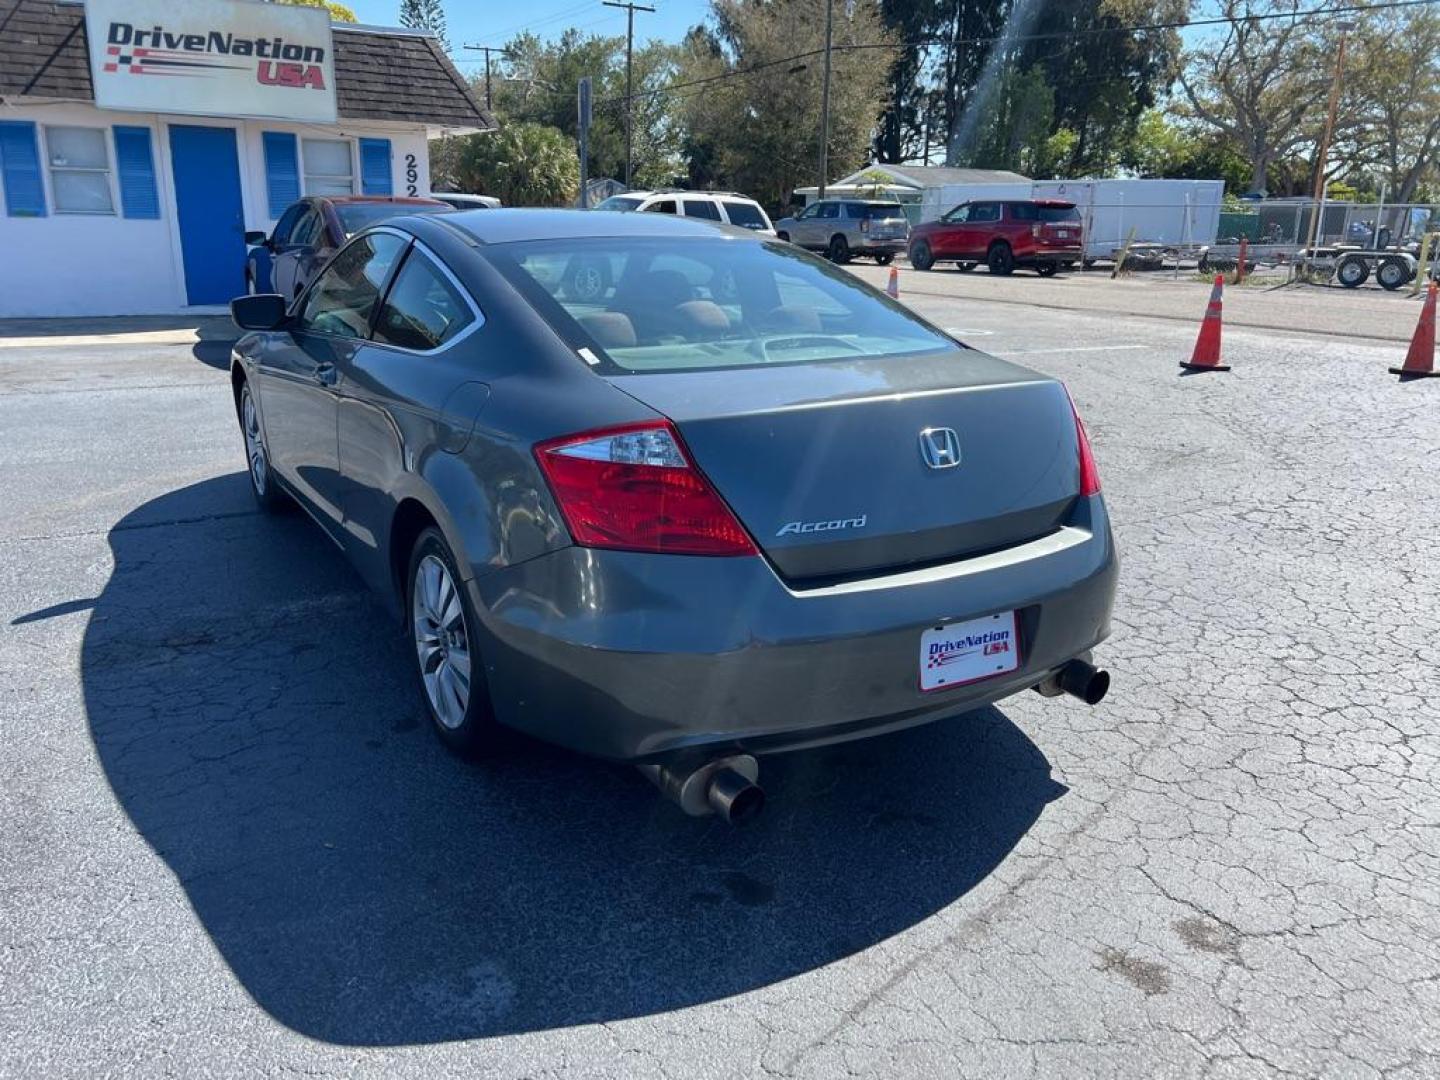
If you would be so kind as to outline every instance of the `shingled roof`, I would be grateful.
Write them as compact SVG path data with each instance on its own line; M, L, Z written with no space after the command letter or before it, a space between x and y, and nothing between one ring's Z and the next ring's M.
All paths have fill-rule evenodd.
M349 26L333 23L334 57L338 115L342 118L417 123L435 127L479 130L495 128L495 121L475 96L433 37L411 31ZM87 50L83 4L63 0L0 0L0 98L21 95L68 100L93 101L93 92Z

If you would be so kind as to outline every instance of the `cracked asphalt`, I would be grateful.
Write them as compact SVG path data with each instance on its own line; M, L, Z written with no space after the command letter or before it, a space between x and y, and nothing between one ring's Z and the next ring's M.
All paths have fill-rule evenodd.
M1440 568L1440 379L1402 385L1385 373L1404 345L1227 327L1228 375L1178 376L1193 326L923 294L914 306L982 347L1066 379L1090 428L1124 563L1113 638L1099 653L1115 684L1099 708L1023 694L989 710L880 740L765 760L768 810L747 830L683 818L634 773L521 742L501 761L475 767L448 757L422 723L399 633L316 529L298 513L272 520L252 512L218 343L0 346L0 1076L827 1077L1434 1077L1440 1074Z

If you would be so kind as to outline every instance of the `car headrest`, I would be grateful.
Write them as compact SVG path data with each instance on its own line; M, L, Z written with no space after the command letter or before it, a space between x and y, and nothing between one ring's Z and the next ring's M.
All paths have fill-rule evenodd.
M615 312L598 312L579 316L578 321L584 330L603 348L622 348L636 346L637 336L631 319L623 313Z
M692 300L677 305L674 309L675 319L679 329L687 338L698 339L721 337L731 329L730 320L722 308L711 300Z

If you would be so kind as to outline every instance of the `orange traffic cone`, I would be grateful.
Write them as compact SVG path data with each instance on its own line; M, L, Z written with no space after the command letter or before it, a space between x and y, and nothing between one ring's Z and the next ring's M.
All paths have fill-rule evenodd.
M886 290L887 295L894 299L899 299L899 288L898 269L891 265Z
M1223 275L1217 274L1214 278L1212 292L1191 359L1187 362L1181 362L1180 366L1192 372L1229 371L1231 366L1220 364L1222 313Z
M1403 366L1389 368L1390 373L1399 375L1403 378L1436 377L1440 375L1434 368L1436 329L1436 309L1437 285L1433 280L1428 287L1426 299Z

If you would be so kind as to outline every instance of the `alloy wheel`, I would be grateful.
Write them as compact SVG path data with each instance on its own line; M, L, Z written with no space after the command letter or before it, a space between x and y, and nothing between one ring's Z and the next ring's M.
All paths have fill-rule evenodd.
M442 726L452 730L460 727L466 717L471 689L471 652L461 597L446 565L436 555L427 555L417 564L411 592L411 610L417 656L427 697L435 716Z
M242 416L242 426L245 439L251 480L257 494L263 498L267 492L268 478L268 462L263 439L258 422L258 417L250 391L247 387L242 390L241 408Z

